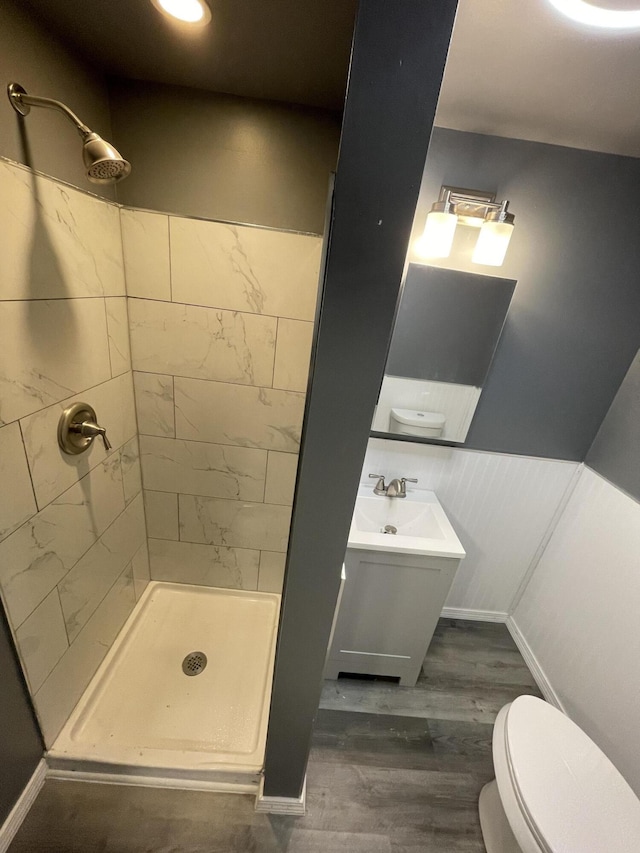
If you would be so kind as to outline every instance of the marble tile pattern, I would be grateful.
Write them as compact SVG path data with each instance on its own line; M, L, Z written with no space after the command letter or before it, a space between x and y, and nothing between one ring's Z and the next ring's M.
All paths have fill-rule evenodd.
M179 523L181 540L189 542L245 548L255 548L273 551L286 552L287 548L291 511L289 507L259 503L253 503L187 495L179 495Z
M118 206L47 178L36 176L27 168L0 160L0 231L5 249L0 255L1 300L75 299L85 297L125 296L125 288Z
M313 320L316 302L318 273L320 265L322 243L320 238L266 229L171 217L170 222L172 292L174 301L294 319Z
M176 436L180 438L298 453L304 409L304 394L267 388L236 386L227 383L211 382L175 377Z
M0 477L5 487L0 502L0 594L48 745L94 673L149 578L129 339L129 330L119 211L117 206L0 160L0 231L4 239L0 262L0 333L3 353L0 363ZM57 441L58 420L64 407L81 399L94 407L113 447L108 453L98 439L84 455L68 456L60 451Z
M0 334L3 356L0 377L0 422L7 424L111 378L111 374L105 305L103 299L58 299L54 300L25 300L0 303Z
M258 587L259 591L280 593L283 586L285 568L286 554L275 552L265 551L261 551L260 556Z
M322 241L318 237L134 211L122 211L123 232L136 408L140 438L146 516L150 542L151 578L281 592L308 376Z
M150 574L153 580L159 580L207 586L254 590L258 588L259 552L253 549L216 546L179 541L149 539Z
M277 332L277 343L273 386L280 389L305 392L307 387L313 332L313 323L283 318L279 318Z
M224 310L150 300L129 299L132 359L134 370L260 386L271 384L274 362L276 322L274 318Z
M0 484L4 484L0 491L0 541L9 535L36 512L35 499L29 476L27 461L19 425L17 422L0 428Z
M131 370L131 357L129 339L129 329L127 309L127 299L123 297L110 297L105 300L108 339L111 370L111 376L116 376Z
M171 301L169 230L168 217L164 215L134 210L123 209L120 210L123 250L126 278L126 289L128 297L136 297Z
M140 494L113 523L101 537L67 574L58 586L58 590L69 641L73 641L126 566L130 563L145 539L142 498Z
M177 493L158 492L144 489L144 501L147 530L149 538L172 540L179 540L178 513L178 497Z
M259 449L218 445L206 442L188 441L150 436L140 436L141 454L145 472L145 484L150 490L229 498L240 500L262 501L264 495L267 458L267 452Z
M174 388L174 376L135 371L134 375L134 390L138 427L141 434L168 437L175 437Z

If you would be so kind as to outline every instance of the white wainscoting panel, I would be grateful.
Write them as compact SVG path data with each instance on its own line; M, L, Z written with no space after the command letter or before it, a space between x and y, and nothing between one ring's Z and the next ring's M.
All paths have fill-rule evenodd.
M495 619L501 620L509 613L516 594L529 569L566 493L572 486L577 463L377 439L370 439L361 482L373 486L368 473L384 474L389 478L406 476L419 478L416 488L431 490L436 493L467 553L458 571L446 603L447 608L495 613Z
M640 795L640 681L637 676L640 652L640 504L585 466L573 494L513 614L513 620L569 715L601 747Z

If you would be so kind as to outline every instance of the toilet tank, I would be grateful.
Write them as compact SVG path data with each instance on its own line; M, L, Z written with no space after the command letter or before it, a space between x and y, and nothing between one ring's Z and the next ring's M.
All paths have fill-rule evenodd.
M441 413L397 408L391 408L388 428L391 433L435 438L442 437L446 422L445 415Z

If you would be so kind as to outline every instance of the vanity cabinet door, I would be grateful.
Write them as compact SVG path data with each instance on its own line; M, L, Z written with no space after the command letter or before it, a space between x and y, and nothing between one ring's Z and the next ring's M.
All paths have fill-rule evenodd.
M455 560L406 556L348 549L345 561L346 580L329 655L327 677L337 677L338 671L399 676L402 684L414 684L417 677L458 564Z

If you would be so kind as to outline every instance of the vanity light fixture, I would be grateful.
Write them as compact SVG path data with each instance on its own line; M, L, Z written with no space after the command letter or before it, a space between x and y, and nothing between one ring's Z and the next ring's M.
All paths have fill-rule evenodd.
M615 9L607 8L582 0L548 0L551 4L563 14L574 21L590 26L609 29L640 29L640 8L634 9Z
M482 191L443 186L438 201L434 203L428 215L423 234L414 244L415 253L425 259L449 257L457 224L480 228L480 232L472 258L472 262L483 265L502 266L514 227L514 215L508 211L508 199L497 203L494 193Z
M184 23L196 25L206 25L211 19L211 12L207 3L203 0L151 0L154 6L163 13Z

